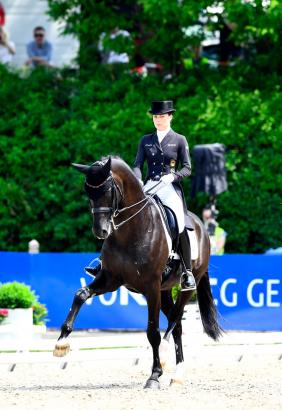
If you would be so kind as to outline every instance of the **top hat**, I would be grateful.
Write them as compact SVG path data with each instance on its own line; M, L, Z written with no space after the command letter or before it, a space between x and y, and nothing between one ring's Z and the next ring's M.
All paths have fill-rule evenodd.
M168 113L176 111L173 107L173 101L169 100L170 101L153 101L151 104L151 108L148 112L154 115L155 115Z

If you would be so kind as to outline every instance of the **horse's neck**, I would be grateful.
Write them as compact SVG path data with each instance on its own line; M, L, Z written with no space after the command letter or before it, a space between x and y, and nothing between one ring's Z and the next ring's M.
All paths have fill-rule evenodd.
M114 164L113 171L122 184L123 196L122 202L124 206L129 206L140 201L145 198L145 195L140 184L138 180L127 165L119 161Z
M139 182L132 177L127 179L124 185L124 195L123 200L124 206L129 206L142 200L145 199L145 195Z

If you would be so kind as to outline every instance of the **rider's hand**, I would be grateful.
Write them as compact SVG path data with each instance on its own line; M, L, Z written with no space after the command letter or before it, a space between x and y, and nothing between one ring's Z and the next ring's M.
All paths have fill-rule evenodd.
M168 174L163 176L162 175L161 180L162 182L167 185L173 182L174 181L174 177L173 174Z

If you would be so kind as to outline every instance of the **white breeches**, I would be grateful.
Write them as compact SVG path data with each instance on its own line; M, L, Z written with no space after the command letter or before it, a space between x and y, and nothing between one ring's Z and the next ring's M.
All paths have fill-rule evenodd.
M164 205L165 205L172 209L176 216L178 224L179 233L183 232L185 227L184 211L182 201L181 199L175 190L172 184L165 185L164 183L157 184L159 181L148 180L144 187L145 192L158 184L157 188L150 190L150 194L155 194L160 198Z

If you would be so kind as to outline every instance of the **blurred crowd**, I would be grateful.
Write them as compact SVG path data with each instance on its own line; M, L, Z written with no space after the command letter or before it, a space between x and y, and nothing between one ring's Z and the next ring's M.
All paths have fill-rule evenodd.
M39 65L50 66L52 58L52 52L53 48L51 43L47 40L45 31L44 27L38 26L33 29L33 40L28 43L26 47L27 58L25 64L29 65L34 67ZM9 39L4 27L0 25L0 62L3 64L9 64L13 61L13 57L16 53L15 43Z
M210 10L204 10L199 17L198 21L186 28L183 28L183 32L187 40L187 52L190 57L185 59L184 64L197 66L201 61L205 61L212 65L220 65L233 64L234 59L244 57L246 52L244 46L237 46L232 39L232 33L237 25L224 18L223 11L217 7ZM145 61L139 50L146 39L147 34L141 33L133 38L129 31L116 27L110 32L101 34L98 47L102 63L109 65L115 65L131 63L132 67L131 72L143 75L152 72L158 72L163 70L162 66L156 61ZM45 28L41 26L37 26L33 30L30 41L26 46L26 58L25 65L35 67L39 65L49 66L53 65L52 61L53 45L47 38ZM15 43L9 37L4 27L5 23L5 11L0 1L0 63L5 64L11 64L16 53ZM111 41L119 41L122 44L131 44L134 48L134 55L130 57L125 51L126 47L121 46L119 52L111 50ZM213 31L208 30L211 22L213 26Z

